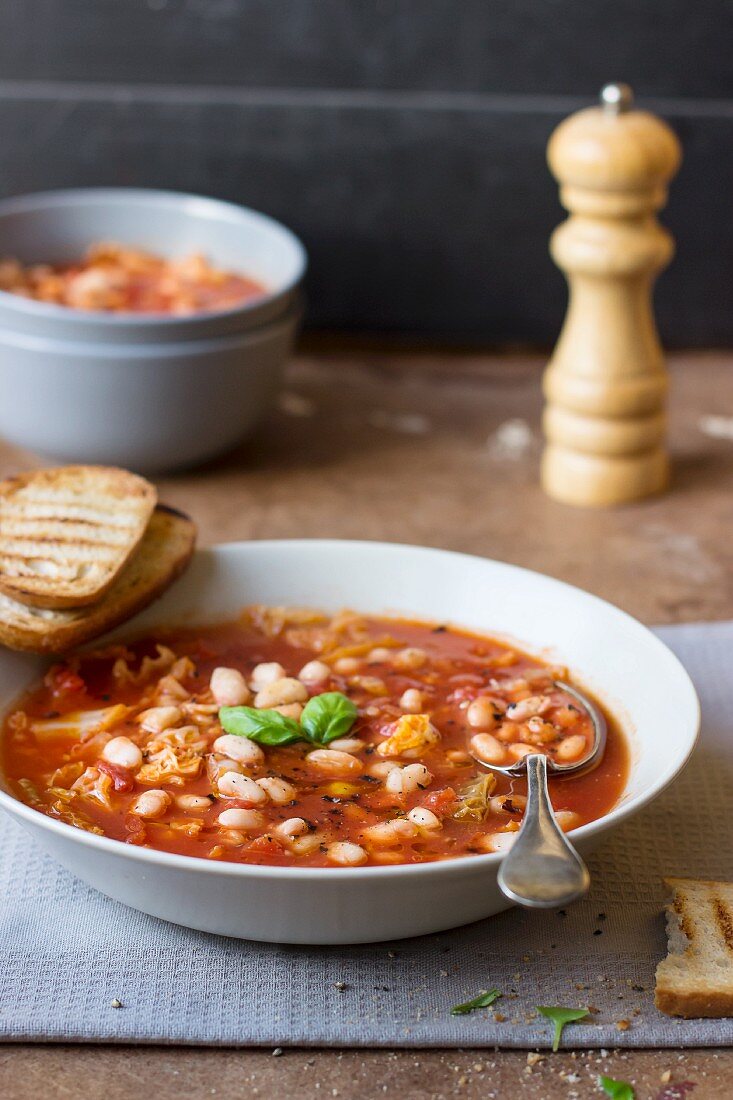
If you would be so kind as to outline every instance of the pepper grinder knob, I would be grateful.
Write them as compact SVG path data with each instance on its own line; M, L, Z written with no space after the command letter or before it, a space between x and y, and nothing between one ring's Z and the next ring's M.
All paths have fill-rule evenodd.
M607 114L616 115L630 110L633 105L634 97L633 91L630 86L624 83L612 83L604 86L600 94L600 101Z
M667 378L651 305L651 290L655 277L670 262L675 248L670 234L657 223L656 211L665 204L668 184L680 165L680 144L671 129L653 114L634 108L632 90L625 84L608 84L602 89L599 106L582 110L564 120L553 133L548 146L548 163L560 186L560 199L570 215L551 236L551 253L569 283L569 303L564 325L544 378L546 446L542 463L542 485L552 498L580 506L606 506L631 501L662 490L668 482L668 459L665 447Z

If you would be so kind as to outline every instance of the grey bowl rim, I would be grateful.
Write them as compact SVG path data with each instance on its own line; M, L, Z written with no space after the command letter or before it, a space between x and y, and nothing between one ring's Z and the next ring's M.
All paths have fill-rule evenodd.
M140 362L184 356L194 353L206 354L233 349L248 341L262 342L268 338L281 336L282 331L293 325L298 330L302 324L304 315L304 303L296 299L277 315L259 324L210 336L179 336L174 339L156 342L112 343L101 340L97 343L85 338L63 338L58 335L40 335L2 331L0 342L7 347L52 356L56 354L74 355L85 360L101 359L112 363L117 361Z
M155 326L166 327L183 324L192 325L251 314L294 292L302 282L308 267L308 254L303 242L291 229L275 218L245 205L192 192L140 187L80 187L52 189L15 196L0 200L0 223L6 214L31 212L50 200L61 207L80 199L91 200L108 198L127 199L137 202L148 200L162 204L173 201L192 202L255 220L282 236L293 250L296 257L296 272L288 282L244 305L224 310L201 311L187 315L165 314L137 314L131 311L116 313L78 309L29 299L0 289L0 305L31 318L41 316L65 325L82 322L110 330L127 325L142 329Z

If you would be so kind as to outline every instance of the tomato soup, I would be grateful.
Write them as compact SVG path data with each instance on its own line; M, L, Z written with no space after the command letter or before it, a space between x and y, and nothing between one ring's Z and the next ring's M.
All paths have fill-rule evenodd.
M112 242L91 245L84 257L77 262L55 265L41 264L24 266L14 259L0 260L0 290L39 301L90 311L182 315L231 309L264 296L267 292L264 286L249 277L215 268L201 254L193 254L180 259L168 259Z
M35 809L69 825L135 845L202 858L252 864L323 867L419 863L508 849L521 826L527 782L490 773L479 762L510 764L533 750L565 762L583 758L592 746L593 728L587 712L554 682L568 675L494 639L441 625L340 613L333 617L302 609L253 607L234 622L193 630L162 631L131 645L108 647L52 667L39 687L27 694L5 720L2 739L4 771L12 792ZM628 771L628 748L610 716L607 749L596 769L576 777L550 777L550 794L562 828L568 830L605 815L621 797Z

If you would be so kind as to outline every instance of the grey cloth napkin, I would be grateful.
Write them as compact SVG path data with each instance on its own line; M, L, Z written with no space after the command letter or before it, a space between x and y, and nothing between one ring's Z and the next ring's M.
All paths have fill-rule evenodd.
M564 1047L716 1046L733 1044L733 1021L674 1021L653 1008L654 968L666 950L661 879L664 874L733 879L733 674L733 627L732 623L670 627L658 631L691 671L704 705L704 739L682 778L649 809L621 828L591 859L592 895L563 914L513 910L463 929L398 943L336 948L265 946L195 932L149 917L103 897L46 858L16 825L0 814L0 1039L22 1040L202 1044L445 1047L547 1047L552 1039L550 1022L535 1015L535 1005L595 1006L590 1021L566 1028ZM495 986L505 994L491 1009L452 1017L449 1008Z

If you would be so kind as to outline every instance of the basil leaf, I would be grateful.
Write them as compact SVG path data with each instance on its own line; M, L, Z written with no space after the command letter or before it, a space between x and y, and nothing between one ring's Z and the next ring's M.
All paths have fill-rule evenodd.
M358 709L348 697L339 692L327 692L311 698L305 706L301 716L301 723L309 740L317 744L325 745L349 732L358 715Z
M583 1019L589 1015L589 1009L574 1009L555 1006L537 1006L537 1011L549 1019L554 1022L554 1035L552 1048L553 1052L557 1052L561 1036L565 1025Z
M599 1076L598 1082L606 1094L613 1100L635 1100L635 1091L630 1083L604 1076Z
M472 1000L455 1006L450 1010L452 1015L465 1015L470 1013L479 1008L488 1007L503 995L498 989L492 989L488 991L484 991Z
M290 744L297 741L307 739L298 722L284 716L273 710L259 709L241 706L220 707L219 718L222 728L226 733L248 738L261 744L273 746Z

